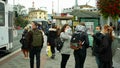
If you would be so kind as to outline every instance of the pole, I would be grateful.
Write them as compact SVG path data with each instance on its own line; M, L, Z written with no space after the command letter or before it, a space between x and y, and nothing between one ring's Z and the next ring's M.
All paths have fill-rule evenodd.
M59 0L58 1L58 14L59 12Z
M13 7L15 4L15 0L13 0Z

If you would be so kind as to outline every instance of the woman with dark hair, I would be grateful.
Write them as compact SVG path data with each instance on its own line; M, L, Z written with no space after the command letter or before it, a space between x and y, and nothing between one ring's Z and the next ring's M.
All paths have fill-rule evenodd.
M62 58L61 63L61 68L66 68L66 65L71 53L72 53L72 49L70 47L70 43L72 32L72 31L69 25L67 24L65 24L61 29L60 37L62 41L63 40L64 41L63 46L61 50L61 54Z

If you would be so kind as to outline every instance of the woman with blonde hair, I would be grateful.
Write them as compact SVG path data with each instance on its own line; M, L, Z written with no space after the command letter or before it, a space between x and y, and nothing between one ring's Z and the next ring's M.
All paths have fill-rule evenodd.
M101 30L101 34L103 34L102 43L101 42L100 47L101 45L99 54L100 64L100 68L112 68L112 47L111 49L112 42L114 38L112 35L113 35L112 32L113 31L111 27L109 25L105 24L103 27L102 32Z
M27 27L25 27L23 32L22 37L20 41L20 42L22 45L21 49L24 55L24 59L28 59L28 54L29 50L28 52L28 46L26 41L26 37L29 30L29 28Z

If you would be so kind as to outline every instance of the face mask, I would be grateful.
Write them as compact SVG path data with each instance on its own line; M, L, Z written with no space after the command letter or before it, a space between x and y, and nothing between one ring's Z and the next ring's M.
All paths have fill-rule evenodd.
M100 32L100 30L95 30L95 34L96 33Z
M71 35L72 34L72 30L73 29L69 28L65 30L65 34L66 33Z

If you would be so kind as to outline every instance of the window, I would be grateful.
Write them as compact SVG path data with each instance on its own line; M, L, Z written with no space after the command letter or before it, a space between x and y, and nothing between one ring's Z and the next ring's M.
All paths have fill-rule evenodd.
M4 8L4 4L2 3L0 3L0 26L5 26L5 14L4 16L5 12L4 14L5 9Z

